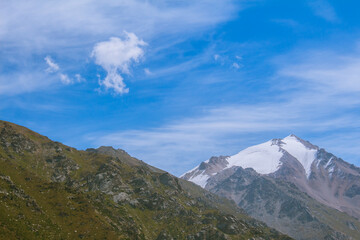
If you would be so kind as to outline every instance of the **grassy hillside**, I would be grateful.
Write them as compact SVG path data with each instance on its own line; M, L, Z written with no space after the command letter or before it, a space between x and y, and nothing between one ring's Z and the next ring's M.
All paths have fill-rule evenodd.
M196 239L291 239L246 216L234 203L211 194L192 184L184 181L129 156L126 152L109 148L80 151L49 139L25 128L8 122L0 121L0 239Z

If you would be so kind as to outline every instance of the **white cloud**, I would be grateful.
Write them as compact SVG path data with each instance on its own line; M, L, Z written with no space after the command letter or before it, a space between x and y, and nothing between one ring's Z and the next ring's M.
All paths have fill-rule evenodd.
M66 85L72 84L76 82L81 83L79 82L84 82L84 80L81 76L80 74L75 74L75 80L70 78L67 74L63 73L59 66L50 56L46 56L44 59L48 67L45 71L52 74L55 73L57 73L57 75L62 83Z
M86 82L86 80L79 74L75 74L75 81L79 83L84 82Z
M129 92L129 90L126 86L121 75L118 74L116 70L115 71L114 69L107 72L107 76L103 80L99 80L99 82L100 86L104 86L107 89L113 89L114 92L118 94L124 94Z
M241 66L237 63L235 61L232 65L232 67L236 69L240 69Z
M46 62L48 66L49 67L45 70L50 73L51 73L59 71L59 69L60 69L58 64L54 62L50 56L46 56L44 59Z
M72 81L68 76L68 75L60 73L59 75L60 77L61 82L66 85L71 84L72 82Z
M70 44L66 39L77 40L72 42L75 46L80 42L88 41L87 37L102 36L111 35L129 28L147 38L158 35L180 33L186 34L191 31L196 32L205 28L212 27L216 24L231 19L241 7L235 1L229 0L218 1L208 0L193 1L189 0L179 1L159 1L125 0L121 1L111 0L106 1L84 0L75 1L67 0L49 3L45 0L40 0L30 3L25 0L19 0L15 2L7 1L0 4L0 38L15 41L16 44L28 42L38 44L37 47L44 47L57 45Z
M144 53L143 47L147 44L138 38L134 33L125 32L125 38L121 39L116 37L113 37L108 41L101 42L96 44L91 55L95 58L95 62L102 67L107 70L113 69L117 69L124 73L129 74L129 65L133 62L138 62Z
M239 69L244 66L238 62L243 60L242 56L237 55L229 56L229 54L224 54L220 56L219 54L215 54L213 57L216 62L223 66L226 66L235 69Z
M233 18L240 9L239 4L234 0L225 0L221 1L205 0L194 1L188 0L176 1L110 0L106 1L84 0L73 1L67 0L52 2L41 0L31 2L24 0L16 1L0 1L0 51L4 60L0 62L0 66L9 59L18 59L13 63L15 70L9 75L15 75L20 71L25 74L34 71L42 71L40 62L33 56L45 55L50 52L68 61L61 66L68 71L76 72L86 64L85 59L94 44L129 29L148 42L154 42L151 47L167 49L177 43L204 32L218 24ZM40 85L47 80L48 76L33 80L28 84ZM24 88L15 84L7 84L13 86L12 91L20 94L19 90ZM37 88L31 88L33 92Z
M23 72L9 73L0 74L0 95L15 95L23 93L27 93L36 91L43 90L56 83L58 80L48 76L44 71L40 70L36 72L31 71L27 72ZM47 81L36 81L39 79L47 79Z
M280 69L278 74L282 77L289 77L294 78L301 83L304 83L314 89L320 90L329 94L333 94L356 93L360 92L360 57L357 57L357 54L351 55L345 55L328 52L310 51L302 54L301 60L295 62L290 60L292 56L287 57L286 64Z
M106 70L107 74L106 78L104 80L100 80L100 85L104 86L107 89L112 89L116 92L114 93L121 94L129 92L124 82L124 80L120 73L126 74L130 74L130 66L134 63L138 63L145 53L143 48L147 44L142 40L141 40L133 33L124 32L125 37L122 39L115 37L110 38L109 41L100 42L95 45L93 50L91 56L95 58L95 63L101 66Z
M145 74L148 75L152 75L153 73L149 70L151 69L145 68L144 71Z
M327 0L310 0L309 3L310 6L313 10L315 15L316 15L330 22L336 22L339 20L337 15L334 9Z
M182 62L178 61L175 65L171 65L169 66L164 63L165 66L155 69L152 70L150 75L148 75L148 77L155 78L172 76L188 72L195 69L203 64L209 63L209 59L210 59L214 56L212 47L210 48L205 50L199 54L186 59L186 60Z

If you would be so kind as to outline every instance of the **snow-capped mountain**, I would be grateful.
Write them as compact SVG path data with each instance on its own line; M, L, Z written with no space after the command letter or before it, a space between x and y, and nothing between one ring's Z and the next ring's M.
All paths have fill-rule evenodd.
M235 155L228 157L221 156L219 157L213 157L202 163L197 167L182 175L181 177L185 179L193 182L203 187L205 187L209 178L214 175L223 170L236 166L244 168L252 168L257 172L261 174L269 174L277 172L280 169L284 162L289 161L289 156L297 160L301 165L307 177L309 177L311 172L311 167L314 161L316 161L319 148L293 135L291 135L283 139L273 139L267 142L247 148Z
M308 196L316 202L354 217L360 220L360 168L348 163L319 147L294 135L290 135L282 139L273 139L267 142L247 148L232 156L213 157L181 176L182 178L193 182L208 190L231 199L253 216L276 228L283 227L287 222L282 222L279 206L285 205L292 206L296 201L307 210L308 200L303 200ZM294 221L292 226L283 231L291 235L289 231L301 223ZM263 211L273 205L275 201L280 201L269 210L269 215L263 215ZM271 188L265 187L263 183L268 183L273 186L277 195L272 192ZM300 207L296 214L304 215ZM285 189L281 182L288 184ZM307 193L303 197L297 198L303 193ZM310 215L317 213L315 209ZM292 195L298 190L297 196ZM300 230L295 234L302 234ZM256 196L260 197L255 201Z

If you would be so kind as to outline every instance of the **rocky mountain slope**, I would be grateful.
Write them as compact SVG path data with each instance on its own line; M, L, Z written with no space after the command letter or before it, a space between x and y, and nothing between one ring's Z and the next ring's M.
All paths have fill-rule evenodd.
M49 139L25 128L8 122L0 121L0 239L159 239L291 239L249 217L231 201L216 196L187 181L179 179L130 156L124 150L116 150L110 147L80 151Z
M223 156L211 158L185 174L181 177L197 184L210 191L233 200L252 216L265 222L269 225L297 239L360 239L360 222L355 218L359 218L360 208L359 199L360 169L352 165L316 146L293 135L291 135L283 139L274 139L265 143L248 148L231 157Z

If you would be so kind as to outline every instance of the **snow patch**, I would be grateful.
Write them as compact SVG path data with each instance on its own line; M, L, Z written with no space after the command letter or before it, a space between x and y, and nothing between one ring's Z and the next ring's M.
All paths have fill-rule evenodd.
M311 171L311 166L315 159L316 159L317 149L313 148L309 148L304 145L296 136L292 135L289 136L285 138L284 138L282 142L285 143L280 147L296 158L303 166L305 170L307 178L308 176L309 178Z
M325 167L325 170L332 162L333 157L332 156L326 164Z
M187 172L186 172L179 177L179 178L183 178L186 174L191 173L197 171L200 165L199 165L195 167Z
M207 182L210 177L209 175L205 174L204 175L204 170L203 172L195 176L196 177L192 177L188 180L202 187L203 189L206 186Z
M250 147L227 159L229 163L226 169L235 166L239 166L243 168L253 168L257 172L261 174L269 174L274 172L280 167L281 163L280 159L283 155L278 145L274 145L272 140L265 143Z
M198 165L192 169L186 172L179 177L179 178L183 178L186 174L190 173L197 172L199 167L200 167L201 163L200 165ZM205 161L203 162L205 163L209 163L210 159L209 159Z
M328 169L328 172L330 176L331 178L332 176L335 171L335 165L334 165L329 168L331 169Z

